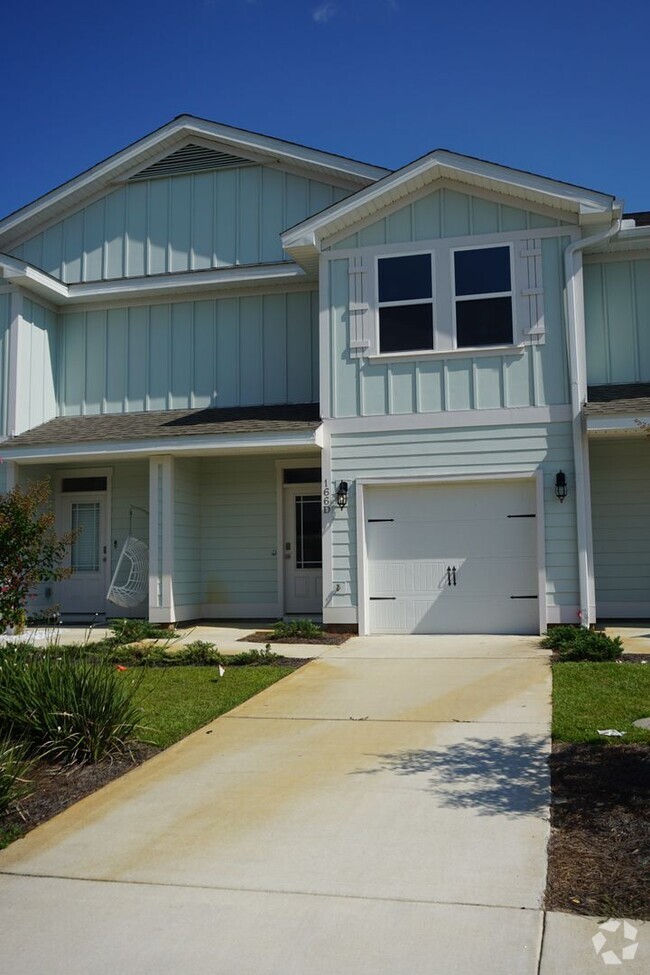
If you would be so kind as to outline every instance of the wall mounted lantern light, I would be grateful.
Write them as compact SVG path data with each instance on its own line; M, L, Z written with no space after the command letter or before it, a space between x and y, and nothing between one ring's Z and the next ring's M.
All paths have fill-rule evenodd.
M340 509L342 510L346 507L348 498L348 483L345 481L340 481L336 493L336 501Z
M560 502L563 502L567 495L568 492L566 476L562 470L557 472L555 480L555 493Z

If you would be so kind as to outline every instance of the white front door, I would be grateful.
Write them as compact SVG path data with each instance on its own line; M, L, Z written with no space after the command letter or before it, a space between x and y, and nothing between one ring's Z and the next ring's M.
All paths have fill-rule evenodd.
M285 612L308 615L322 613L322 539L321 496L313 483L284 485L284 608Z
M368 561L369 628L371 633L537 633L539 629L535 491L531 481L496 481L491 483L421 484L366 488L366 534Z
M71 622L87 620L97 614L104 615L106 609L107 571L106 499L105 493L78 493L60 495L60 523L62 532L74 532L76 536L69 550L65 564L71 571L71 575L59 583L59 602L61 614Z

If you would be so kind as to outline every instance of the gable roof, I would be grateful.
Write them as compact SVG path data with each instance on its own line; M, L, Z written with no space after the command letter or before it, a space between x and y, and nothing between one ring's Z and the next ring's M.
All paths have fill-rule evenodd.
M353 191L386 175L389 170L320 150L310 148L283 140L184 114L176 118L28 204L0 220L0 238L3 250L10 249L14 242L36 230L43 222L53 220L69 210L79 208L90 199L149 169L188 146L215 151L234 160L241 159L278 168L287 168L312 178L336 183Z
M430 186L432 190L444 179L510 196L521 205L530 204L549 207L565 212L568 219L577 219L581 222L608 219L613 209L620 208L620 204L613 196L545 177L441 149L436 149L402 168L386 175L376 182L289 229L282 236L283 247L297 260L303 261L319 250L326 241L345 230L352 232L354 225L367 218L377 215L386 207L403 200L406 205L408 195Z

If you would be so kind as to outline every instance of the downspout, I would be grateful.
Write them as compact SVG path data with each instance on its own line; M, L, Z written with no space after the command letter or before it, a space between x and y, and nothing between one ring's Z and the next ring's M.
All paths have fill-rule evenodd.
M587 396L586 361L586 348L582 262L576 260L584 248L603 243L618 234L621 228L622 205L615 201L614 211L620 213L608 229L592 236L575 241L567 247L564 255L567 302L567 339L570 381L573 447L575 471L575 499L577 526L578 558L580 598L580 623L586 629L595 622L595 599L593 583L593 550L592 541L588 446L583 428L582 410Z

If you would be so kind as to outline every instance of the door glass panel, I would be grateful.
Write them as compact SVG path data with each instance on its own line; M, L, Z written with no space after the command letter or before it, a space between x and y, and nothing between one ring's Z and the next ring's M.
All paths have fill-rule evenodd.
M322 568L322 546L320 500L320 495L297 495L295 501L296 535L296 569Z
M72 502L71 507L71 523L72 531L78 534L71 547L71 565L73 572L98 572L100 559L99 546L100 502Z

